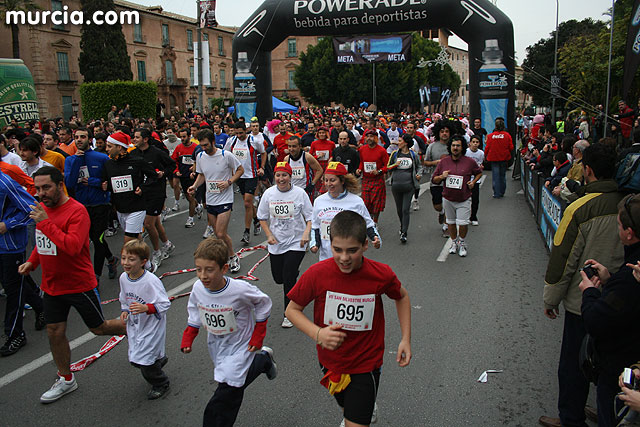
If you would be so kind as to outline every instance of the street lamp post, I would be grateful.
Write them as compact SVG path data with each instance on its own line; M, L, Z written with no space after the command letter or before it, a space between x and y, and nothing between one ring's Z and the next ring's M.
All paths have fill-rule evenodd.
M196 0L197 8L197 40L198 48L197 46L198 82L198 109L201 114L204 112L203 107L203 89L202 50L202 40L201 17L201 11L200 0Z
M558 38L559 4L559 0L556 0L556 19L555 40L554 63L554 75L552 78L552 119L553 121L552 123L555 127L556 121L556 102L557 90L554 86L558 79L557 76L558 42Z
M606 96L605 105L605 115L604 126L603 130L605 136L607 132L608 119L609 111L610 86L611 74L612 46L613 39L614 21L615 4L615 0L612 0L611 18L610 39L609 53L608 68L608 74Z

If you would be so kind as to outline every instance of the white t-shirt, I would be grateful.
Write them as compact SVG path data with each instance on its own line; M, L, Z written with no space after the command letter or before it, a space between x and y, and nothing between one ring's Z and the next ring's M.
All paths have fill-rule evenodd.
M15 153L9 152L4 156L2 156L1 160L6 163L17 166L19 166L22 161L21 157Z
M475 160L478 165L479 166L483 166L482 165L484 161L484 151L479 149L475 152L474 152L467 148L465 156L469 157Z
M210 156L203 151L199 153L196 158L196 172L203 174L205 178L206 204L210 206L216 206L233 203L233 188L230 186L222 191L219 187L219 183L228 181L235 173L240 165L240 161L231 153L224 150L216 149L215 153Z
M223 382L234 387L242 387L246 381L246 376L255 354L248 351L247 348L255 327L255 323L267 320L270 315L272 303L270 298L256 287L244 281L225 277L226 283L225 287L215 292L205 288L200 279L194 283L187 307L188 315L188 325L197 328L205 327L209 352L214 365L214 379L219 383ZM202 325L202 313L218 309L218 313L230 308L228 316L233 316L236 327L227 333L219 335L215 335L206 329L207 325ZM229 318L225 318L225 327L231 323ZM221 315L213 312L214 318Z
M359 142L362 136L361 135L359 131L354 128L355 129L351 129L350 131L354 136L356 140L356 142Z
M255 178L257 175L257 170L260 166L257 162L257 155L252 158L249 143L257 153L265 153L264 144L250 134L243 142L234 136L228 139L225 145L225 150L234 154L240 162L244 169L244 172L241 178Z
M129 347L128 354L130 362L146 366L152 365L157 360L165 356L166 322L166 313L171 304L162 282L152 273L145 271L140 278L133 280L124 271L121 275L119 281L121 289L119 296L122 311L129 312L130 303L136 302L143 304L153 304L157 312L151 315L144 313L135 315L129 314L126 325Z
M321 261L332 257L329 226L333 218L340 212L344 210L350 210L359 214L365 219L367 228L372 227L376 227L361 197L351 193L347 192L334 199L327 192L317 198L314 203L312 218L312 234L318 229L320 232L321 241L316 243L319 247L319 260Z
M269 228L278 242L274 245L268 244L269 253L277 255L290 251L306 251L306 245L300 248L300 241L306 227L306 222L311 220L313 208L308 196L304 190L294 185L289 191L281 192L275 184L266 190L261 197L257 213L258 219L268 221Z

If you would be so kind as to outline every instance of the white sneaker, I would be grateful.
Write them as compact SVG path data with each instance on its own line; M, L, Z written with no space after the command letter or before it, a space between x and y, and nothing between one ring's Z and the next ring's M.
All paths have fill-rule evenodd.
M293 326L293 324L289 321L287 317L284 317L284 318L281 325L282 328L292 328Z
M448 238L449 236L449 231L448 226L445 222L445 224L442 224L442 237L444 238Z
M199 220L200 219L202 218L203 211L204 209L202 204L198 204L196 207L196 214Z
M168 239L168 241L164 243L161 249L162 255L162 259L168 259L175 249L175 245L170 241Z
M459 251L458 253L460 257L464 257L467 256L467 250L466 243L463 241L459 243Z
M194 225L194 218L192 217L188 217L187 222L186 220L185 227L188 228L192 228Z
M162 262L163 258L163 253L161 249L153 252L151 261L153 272L155 273L160 266Z
M214 235L214 231L212 226L207 226L203 235L203 239L205 239Z
M240 263L239 258L237 255L233 255L233 256L229 258L229 270L231 274L237 273L240 269Z
M270 368L266 373L267 378L270 380L276 379L277 375L277 367L276 363L274 359L274 352L272 348L265 346L261 347L261 351L269 357L272 363L271 367Z
M173 207L171 208L172 212L173 210L174 212L179 210L180 209L179 202L180 201L176 200Z
M79 387L75 379L75 376L73 376L71 381L65 381L64 377L59 377L50 389L41 396L40 401L42 403L50 403L54 402L59 399L65 395L70 393L74 391Z
M449 250L450 255L451 254L456 254L458 251L458 242L457 240L453 240Z
M471 225L474 226L478 226L479 224L479 223L476 219L475 221L471 221Z
M413 211L418 211L420 209L418 200L413 200L412 203L412 207Z
M167 206L167 208L164 208L161 213L161 222L165 222L166 218L166 216L171 212L171 208L170 210Z

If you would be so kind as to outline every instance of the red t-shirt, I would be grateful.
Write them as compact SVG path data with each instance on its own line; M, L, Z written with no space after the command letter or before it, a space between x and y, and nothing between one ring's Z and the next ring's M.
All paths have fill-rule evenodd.
M326 295L328 291L351 295L359 295L376 294L372 329L367 331L345 331L347 335L341 346L335 350L329 350L317 345L318 359L322 365L333 372L343 374L353 374L369 372L382 366L385 346L384 341L385 323L383 305L381 295L385 294L389 297L396 300L401 298L401 284L395 274L388 265L364 258L361 268L349 274L342 273L332 258L318 262L307 269L287 296L303 307L314 301L314 324L325 328L324 315Z
M96 288L97 283L90 255L89 242L90 217L85 207L74 199L70 198L64 205L51 209L42 204L49 218L37 224L36 229L36 236L37 246L33 251L28 261L32 263L34 269L42 264L42 278L41 289L49 295L60 295L85 292Z
M367 144L366 144L359 147L360 161L359 169L363 172L363 178L384 179L384 174L382 173L375 175L367 171L371 169L370 163L376 163L376 169L386 173L387 169L387 165L389 160L389 156L386 150L381 146L377 144L372 148Z
M277 150L277 161L282 162L288 153L284 151L289 148L287 142L292 135L291 133L287 132L285 134L279 133L274 137L273 143Z
M313 141L310 147L309 153L317 159L321 166L324 172L329 162L329 158L331 157L332 153L336 146L334 142L328 139L322 140L318 139Z

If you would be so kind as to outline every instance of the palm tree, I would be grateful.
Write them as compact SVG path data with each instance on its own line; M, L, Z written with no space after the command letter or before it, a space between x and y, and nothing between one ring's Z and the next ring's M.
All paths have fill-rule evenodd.
M5 17L7 12L12 11L21 11L26 13L30 11L40 10L40 7L32 0L0 0L0 18L5 24L11 28L12 39L13 57L17 59L20 58L19 35L19 27L17 23L6 24L6 20Z

